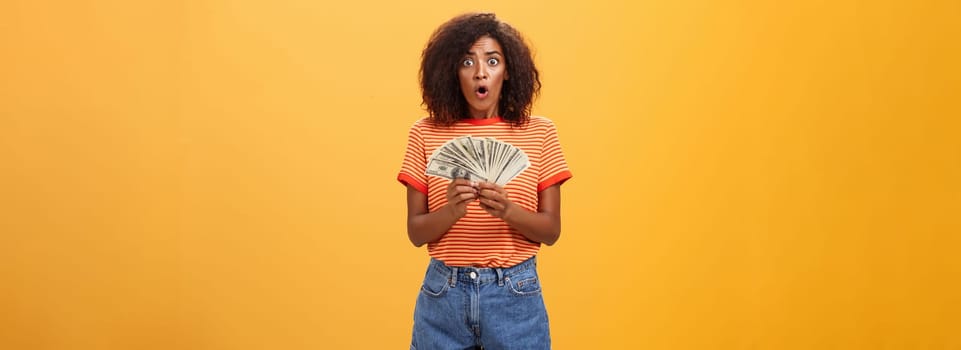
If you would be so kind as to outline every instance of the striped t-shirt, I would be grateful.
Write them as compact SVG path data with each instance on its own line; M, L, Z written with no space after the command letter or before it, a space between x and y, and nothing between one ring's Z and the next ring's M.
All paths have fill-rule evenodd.
M447 203L446 192L450 180L425 174L428 157L448 140L467 135L474 137L492 137L520 148L529 157L530 167L504 186L512 202L529 211L536 212L538 207L538 192L553 185L560 184L572 177L562 152L555 126L548 118L532 116L527 124L520 127L513 127L498 117L486 119L465 119L450 127L437 126L424 119L419 120L410 128L408 144L398 180L427 195L429 212L436 211ZM492 216L482 209L476 200L467 205L467 214L454 224L439 241L428 243L429 255L451 266L508 267L515 265L535 255L540 247L540 243L529 240L502 220Z

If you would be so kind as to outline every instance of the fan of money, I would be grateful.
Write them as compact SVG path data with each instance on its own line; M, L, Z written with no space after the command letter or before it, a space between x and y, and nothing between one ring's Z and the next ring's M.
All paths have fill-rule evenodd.
M494 183L501 186L505 185L530 166L528 156L520 149L512 145L490 137L483 138L468 136L463 136L450 140L436 150L428 160L426 174L449 179L465 178L474 181L484 181Z

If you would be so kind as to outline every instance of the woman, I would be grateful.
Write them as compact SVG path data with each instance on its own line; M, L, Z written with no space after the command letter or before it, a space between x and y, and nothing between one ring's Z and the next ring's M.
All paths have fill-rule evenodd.
M412 349L460 349L482 347L488 349L550 349L550 338L548 320L536 269L536 254L542 244L553 245L560 235L560 185L572 176L565 161L554 124L547 118L530 115L531 105L540 88L539 76L528 47L519 32L489 13L459 15L440 26L431 37L423 53L420 74L423 101L429 114L411 127L405 156L398 180L407 186L408 236L415 246L427 245L431 260L415 307ZM450 179L425 175L428 157L449 140L467 135L477 138L491 138L514 145L526 154L531 165L504 186L454 177Z

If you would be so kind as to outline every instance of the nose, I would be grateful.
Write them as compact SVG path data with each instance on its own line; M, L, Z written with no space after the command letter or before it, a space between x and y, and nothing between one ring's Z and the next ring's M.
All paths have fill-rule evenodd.
M475 65L474 79L477 80L486 80L488 77L487 69L484 65L484 63L480 63Z

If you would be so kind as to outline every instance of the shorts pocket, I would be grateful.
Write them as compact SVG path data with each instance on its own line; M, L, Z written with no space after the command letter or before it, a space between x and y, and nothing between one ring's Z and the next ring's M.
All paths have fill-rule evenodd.
M448 290L450 286L449 274L445 274L435 270L432 268L428 268L428 271L423 282L421 290L425 295L436 297L444 296Z
M505 281L512 294L520 296L537 295L541 293L541 288L538 276L535 269L529 269L516 274L505 277Z

